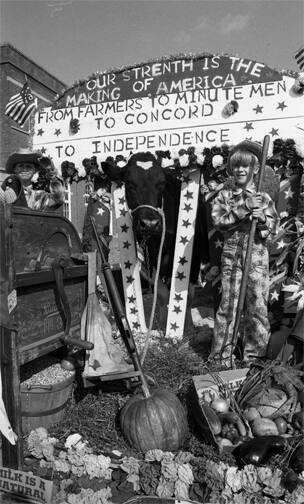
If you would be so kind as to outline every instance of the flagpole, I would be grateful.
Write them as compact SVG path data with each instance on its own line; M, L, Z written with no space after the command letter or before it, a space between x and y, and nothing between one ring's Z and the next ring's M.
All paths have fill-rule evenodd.
M30 136L30 132L26 131L23 130L14 126L11 126L11 129L15 130L24 134Z

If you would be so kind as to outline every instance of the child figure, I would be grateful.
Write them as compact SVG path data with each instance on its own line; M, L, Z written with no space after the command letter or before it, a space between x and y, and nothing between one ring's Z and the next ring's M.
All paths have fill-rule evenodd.
M214 226L223 232L224 240L221 263L222 267L222 298L215 318L214 335L211 352L209 360L218 360L220 364L229 366L236 342L232 341L237 305L239 296L252 217L257 218L257 226L252 251L250 268L247 282L244 309L244 325L243 360L248 363L256 358L260 358L265 356L270 333L270 326L268 318L267 306L269 289L269 262L267 242L277 231L278 217L273 201L267 193L256 193L254 178L259 170L262 154L262 149L260 145L249 141L244 141L236 146L232 151L228 159L228 171L233 177L233 184L231 188L223 188L215 199L212 206L212 219Z

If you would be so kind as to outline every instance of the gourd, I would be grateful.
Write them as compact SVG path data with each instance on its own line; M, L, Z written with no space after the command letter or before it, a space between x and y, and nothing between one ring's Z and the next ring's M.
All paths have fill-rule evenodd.
M136 395L130 398L121 410L120 419L121 430L131 445L143 452L153 449L160 449L166 451L175 451L180 449L188 433L188 425L185 411L180 401L171 391L159 389L153 392L147 397Z
M271 420L266 418L256 418L251 424L251 428L253 433L257 436L270 436L270 435L274 436L279 434L277 426L274 421Z

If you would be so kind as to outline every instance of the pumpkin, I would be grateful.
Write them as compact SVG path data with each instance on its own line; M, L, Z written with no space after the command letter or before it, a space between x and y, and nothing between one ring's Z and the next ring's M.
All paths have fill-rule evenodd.
M188 433L188 426L186 413L180 401L171 391L162 389L157 389L147 397L136 395L130 398L123 407L120 414L120 424L122 432L130 444L143 452L153 449L160 449L164 451L175 451L181 448Z

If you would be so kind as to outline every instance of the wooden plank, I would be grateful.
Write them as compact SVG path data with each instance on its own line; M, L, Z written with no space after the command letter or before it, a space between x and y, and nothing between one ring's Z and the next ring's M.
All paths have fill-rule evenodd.
M54 282L54 276L52 270L47 270L43 271L38 271L19 273L16 274L16 280L15 284L17 288L36 285L49 283ZM65 268L63 276L64 281L76 278L87 278L87 265L79 266L73 266Z

